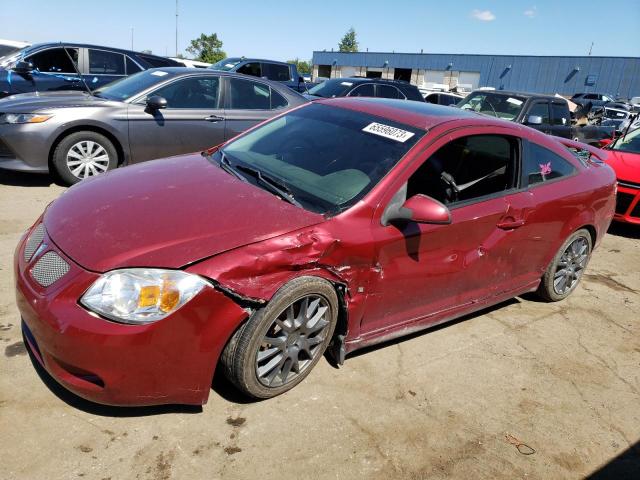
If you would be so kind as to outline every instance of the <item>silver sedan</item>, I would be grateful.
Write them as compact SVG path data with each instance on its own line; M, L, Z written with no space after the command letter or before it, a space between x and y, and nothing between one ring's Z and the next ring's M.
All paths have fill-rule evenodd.
M198 151L218 144L275 115L306 102L302 96L283 85L270 81L238 74L173 67L147 70L107 85L91 93L67 92L38 93L17 95L0 100L0 168L21 171L41 173L54 172L64 183L71 184L118 167L153 159Z

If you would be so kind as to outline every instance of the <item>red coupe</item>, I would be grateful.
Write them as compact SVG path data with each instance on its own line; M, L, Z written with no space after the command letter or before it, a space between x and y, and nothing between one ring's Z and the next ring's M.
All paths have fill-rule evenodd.
M607 147L608 151L607 163L614 169L618 180L618 191L617 195L615 220L636 224L640 224L640 128L627 133L613 142Z
M208 152L137 165L105 174L71 188L51 205L19 243L15 256L16 291L25 339L33 355L59 383L81 396L100 403L127 405L206 402L217 365L241 392L264 399L285 392L303 380L327 349L339 364L350 351L441 323L533 290L548 301L562 300L576 288L594 248L599 244L615 214L615 174L602 160L607 152L545 135L527 127L446 107L384 99L349 98L319 101L288 112Z

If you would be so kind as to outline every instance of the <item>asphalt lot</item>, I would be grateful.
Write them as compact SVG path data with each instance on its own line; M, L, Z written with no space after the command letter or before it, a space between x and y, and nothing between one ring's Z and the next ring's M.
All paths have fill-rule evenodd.
M21 340L20 321L14 302L12 260L14 247L23 231L36 219L46 205L64 190L47 177L0 173L0 479L223 479L270 478L384 479L493 478L497 479L626 478L640 477L640 229L615 226L594 255L583 283L567 301L554 304L541 303L532 298L518 299L431 331L352 355L338 371L323 359L309 378L289 393L268 401L250 402L238 397L225 381L216 377L208 404L203 407L116 408L93 405L65 392L32 365Z

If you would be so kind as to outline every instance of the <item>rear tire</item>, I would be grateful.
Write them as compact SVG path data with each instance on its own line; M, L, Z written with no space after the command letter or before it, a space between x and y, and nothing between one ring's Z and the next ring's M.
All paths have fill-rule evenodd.
M52 160L55 171L61 181L68 185L72 185L80 181L116 168L118 164L118 156L117 151L112 142L104 135L91 131L81 131L70 134L61 140L54 151Z
M560 301L567 297L574 291L580 280L589 261L592 250L592 240L591 235L587 229L580 229L572 234L562 245L547 269L543 276L537 291L537 294L543 299L550 302Z
M337 322L338 310L338 299L334 288L329 282L317 277L306 276L295 279L280 288L268 304L255 312L236 332L229 341L222 354L221 361L225 374L238 390L251 397L264 399L274 397L291 389L305 378L323 355L331 339Z

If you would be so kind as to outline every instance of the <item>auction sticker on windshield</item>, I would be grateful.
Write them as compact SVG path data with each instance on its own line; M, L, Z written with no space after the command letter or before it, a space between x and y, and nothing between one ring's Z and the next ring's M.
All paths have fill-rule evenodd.
M403 143L407 140L414 136L414 133L394 127L374 122L366 126L362 131L370 133L387 138Z

